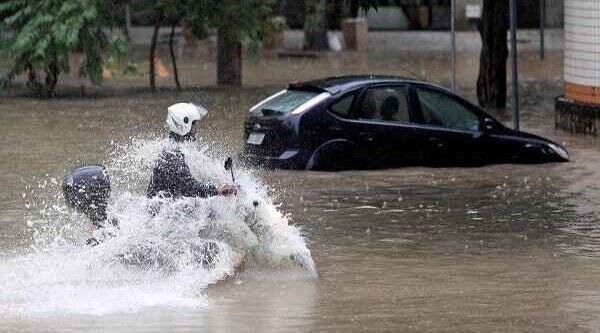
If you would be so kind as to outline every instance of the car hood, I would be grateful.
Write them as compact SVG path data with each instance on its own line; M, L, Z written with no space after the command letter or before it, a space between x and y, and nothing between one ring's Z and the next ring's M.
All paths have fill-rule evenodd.
M553 141L537 135L526 132L520 131L511 130L512 134L521 137L538 141L542 143L551 144L553 144L561 147L564 149L561 144L557 143Z
M558 157L560 161L566 162L570 160L569 153L562 145L553 141L534 134L529 133L525 132L517 131L511 129L507 129L507 133L511 133L508 135L511 135L522 138L527 140L531 140L531 143L542 145L544 145L547 149L551 151Z

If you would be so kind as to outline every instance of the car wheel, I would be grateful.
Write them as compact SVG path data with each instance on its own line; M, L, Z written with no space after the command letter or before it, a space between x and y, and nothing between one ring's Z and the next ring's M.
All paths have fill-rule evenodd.
M348 169L352 168L351 161L352 151L353 151L351 143L344 141L336 142L326 144L316 149L315 151L309 159L306 166L306 170L321 171L331 171Z

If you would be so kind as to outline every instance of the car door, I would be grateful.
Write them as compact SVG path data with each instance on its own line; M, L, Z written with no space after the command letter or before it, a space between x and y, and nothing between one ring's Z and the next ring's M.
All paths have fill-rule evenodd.
M356 107L357 101L360 95L361 89L351 91L346 93L331 102L326 108L327 117L319 117L317 113L308 126L317 129L312 131L310 136L304 139L311 155L327 146L327 154L333 156L328 165L327 169L351 169L359 167L353 157L355 148L354 137L356 126L353 109Z
M414 90L420 114L417 121L420 125L417 131L424 148L425 163L438 166L469 165L480 165L484 159L483 154L481 117L469 104L441 90L430 87L417 85Z
M334 116L327 129L328 131L328 140L334 140L339 139L348 140L352 140L352 135L355 125L353 121L354 114L353 113L353 108L356 107L357 101L361 90L350 92L345 94L341 97L333 102L328 107L328 112Z
M392 167L411 164L415 153L414 148L414 129L411 124L414 118L411 106L411 99L407 85L403 84L388 85L370 86L364 90L354 111L356 120L352 135L356 144L355 159L360 162L363 167L368 168Z

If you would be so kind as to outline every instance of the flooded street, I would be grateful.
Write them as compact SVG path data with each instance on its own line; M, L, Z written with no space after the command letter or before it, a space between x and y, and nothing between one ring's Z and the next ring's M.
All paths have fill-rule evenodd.
M157 304L129 313L8 316L0 319L0 331L80 331L123 332L198 331L223 332L362 332L367 331L426 332L588 332L600 329L600 139L554 131L554 97L562 92L553 71L549 71L543 81L525 81L523 94L523 130L564 143L573 158L571 163L535 165L502 165L477 168L411 168L371 171L350 171L335 173L284 171L263 171L258 176L270 187L276 200L307 239L320 276L315 280L284 272L250 268L232 281L207 288L207 306L200 309ZM201 133L205 141L226 142L226 149L233 153L240 147L243 120L249 107L281 86L282 81L266 82L267 88L219 89L195 89L184 92L136 93L91 99L70 98L42 101L13 97L0 100L0 244L0 263L29 250L34 237L27 223L41 213L27 206L46 190L38 186L54 178L60 181L65 170L77 165L103 163L113 146L129 142L132 138L149 139L163 136L164 109L177 101L199 102L211 110ZM511 111L495 115L508 125ZM475 92L464 87L462 93L473 101ZM462 87L472 86L471 81L464 81ZM259 64L248 71L261 71ZM387 64L373 71L385 71ZM440 66L436 70L442 73L447 68ZM73 299L86 296L73 293ZM468 59L462 68L468 71Z

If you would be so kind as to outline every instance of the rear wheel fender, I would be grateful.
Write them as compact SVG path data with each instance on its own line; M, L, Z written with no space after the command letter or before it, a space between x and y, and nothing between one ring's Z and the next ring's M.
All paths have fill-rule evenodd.
M312 154L307 163L306 168L308 170L337 170L350 168L352 167L350 163L354 150L354 144L350 141L342 139L338 139L329 141L319 146Z

